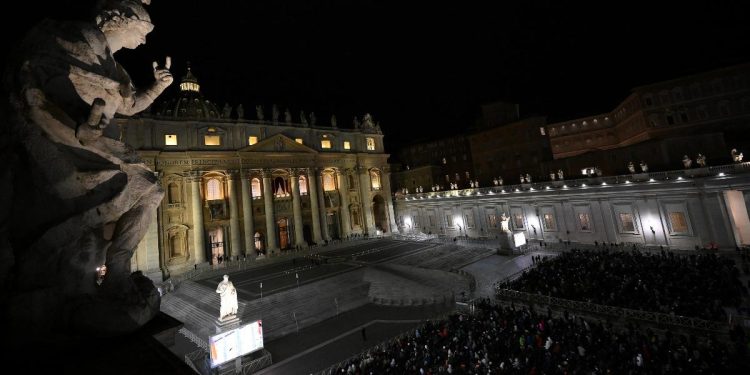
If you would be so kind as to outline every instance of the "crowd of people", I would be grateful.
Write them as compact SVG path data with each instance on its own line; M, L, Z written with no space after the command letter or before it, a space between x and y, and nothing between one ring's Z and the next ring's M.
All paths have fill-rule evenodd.
M732 260L712 254L676 255L671 251L656 253L604 249L600 251L571 250L551 259L544 259L515 281L499 284L498 287L568 299L585 301L598 304L712 320L727 320L723 306L740 307L742 294L748 291L739 279L739 271Z
M741 329L733 331L732 339L736 347L731 347L710 336L700 340L691 335L637 329L633 326L617 327L607 322L582 319L567 312L556 318L548 309L545 314L525 307L491 305L487 299L478 303L473 314L456 314L443 321L428 322L409 334L383 345L378 346L331 369L328 373L367 374L683 374L729 374L750 373L745 346L748 340Z

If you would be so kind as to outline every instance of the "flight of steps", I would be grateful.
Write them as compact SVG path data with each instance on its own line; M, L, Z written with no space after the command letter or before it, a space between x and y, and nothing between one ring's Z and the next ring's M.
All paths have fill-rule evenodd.
M383 305L416 306L451 303L457 294L469 289L471 280L463 275L440 270L428 269L392 264L367 267L364 279L370 283L369 297L373 303Z
M264 340L268 341L296 331L298 323L300 329L331 317L337 313L336 302L338 303L338 312L344 312L368 303L369 283L363 281L362 271L353 271L309 284L303 284L298 288L291 289L248 301L240 300L238 312L243 324L262 319ZM162 301L162 311L184 322L186 328L197 336L207 339L215 333L214 324L219 308L219 295L208 288L193 282L184 282L174 292L167 295Z
M424 268L445 270L458 269L494 254L495 250L478 247L469 247L452 244L444 244L396 259L392 263Z

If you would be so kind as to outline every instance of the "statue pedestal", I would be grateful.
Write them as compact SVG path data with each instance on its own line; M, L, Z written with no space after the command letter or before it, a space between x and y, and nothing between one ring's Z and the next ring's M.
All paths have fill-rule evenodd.
M228 317L223 320L217 319L214 322L215 332L216 334L235 329L240 327L241 320L236 316L230 318Z
M513 242L513 233L511 232L502 232L498 237L500 240L500 249L505 250L512 250L516 248L514 243Z
M650 178L648 173L635 173L631 175L634 177L632 177L634 181L640 182L644 181L648 181L649 179Z

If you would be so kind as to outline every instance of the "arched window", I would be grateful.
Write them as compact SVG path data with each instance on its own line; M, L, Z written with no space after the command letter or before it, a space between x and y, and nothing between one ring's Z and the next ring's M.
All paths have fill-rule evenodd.
M348 174L350 175L347 175L349 183L348 185L350 190L354 190L356 188L356 184L355 180L354 175Z
M375 149L375 142L374 138L372 138L368 137L367 139L366 137L366 147L368 151L374 151Z
M381 184L380 175L378 171L372 170L374 171L370 171L371 182L371 186L373 190L380 190L381 188Z
M251 191L252 197L261 197L262 195L262 190L260 180L257 178L253 178L251 181Z
M207 187L206 200L217 200L223 198L221 190L221 184L218 178L213 178L207 181Z
M171 204L180 203L181 199L180 198L179 186L175 183L173 182L168 184L168 203Z
M285 179L281 177L277 177L274 179L273 186L274 196L287 196L289 195L287 187L287 183Z
M298 178L299 184L299 188L300 194L305 195L309 192L308 191L307 180L305 176L299 176L299 180Z
M335 181L332 173L324 173L323 176L323 186L325 191L335 191L336 189Z

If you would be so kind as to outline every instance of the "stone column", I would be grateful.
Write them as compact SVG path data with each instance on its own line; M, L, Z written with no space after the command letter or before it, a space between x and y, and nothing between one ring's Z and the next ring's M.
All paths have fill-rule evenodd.
M363 224L366 233L374 235L375 233L373 222L372 209L372 199L370 195L371 190L369 172L366 167L360 166L357 169L359 173L360 184L361 200L362 208Z
M238 255L242 254L242 248L241 241L239 220L238 199L236 185L237 171L230 171L228 174L227 185L228 183L228 193L230 217L230 259L234 259Z
M319 207L321 222L321 234L325 240L331 240L328 230L327 219L327 213L325 207L323 185L322 174L316 174L315 178L318 183L318 199Z
M252 192L250 188L250 173L241 173L241 182L242 204L244 230L245 238L244 236L245 254L249 254L254 255L254 225L252 201L253 202Z
M203 208L200 190L202 180L201 173L199 172L192 176L191 181L191 200L192 210L193 232L193 240L195 255L195 262L198 264L206 262L205 247L204 237L205 233L203 219Z
M296 170L292 169L290 175L292 194L292 199L293 217L294 225L295 245L302 247L306 246L303 235L303 225L301 208L299 184L299 176Z
M342 174L340 169L336 172L340 197L340 208L342 228L342 236L345 238L351 234L351 221L349 207L349 188L348 184L347 173Z
M307 170L308 183L309 183L308 189L310 196L312 219L312 231L313 241L318 244L323 243L320 228L321 224L320 219L320 212L318 188L319 184L317 175L318 175L317 169L313 168Z
M390 232L398 232L398 228L395 222L395 216L392 197L394 196L391 190L390 179L390 167L385 167L381 169L381 182L384 195L385 195L386 211L388 215L388 221L390 228Z
M276 239L275 223L275 219L273 203L273 195L271 179L271 172L267 170L263 170L263 193L265 209L266 233L266 250L269 255L279 250Z

